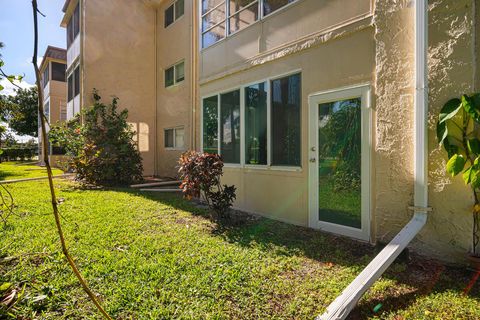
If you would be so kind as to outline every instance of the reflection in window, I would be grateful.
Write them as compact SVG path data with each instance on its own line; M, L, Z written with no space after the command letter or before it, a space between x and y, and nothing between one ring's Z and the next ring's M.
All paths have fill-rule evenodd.
M220 97L221 104L220 115L221 122L220 123L220 133L221 149L220 153L225 163L240 163L240 91L236 90L228 93L222 94Z
M263 11L264 16L265 16L283 7L288 4L293 2L297 0L263 0Z
M203 0L202 3L202 15L201 19L202 23L202 47L205 48L220 40L224 38L226 34L226 1L213 1Z
M291 166L301 166L301 131L300 125L301 95L301 78L300 74L294 75L271 81L272 90L271 94L272 100L272 108L271 113L272 121L271 125L272 137L272 165Z
M201 10L201 22L202 48L208 47L220 40L224 39L226 36L245 28L260 19L297 0L203 0ZM260 17L261 8L264 16Z
M259 12L258 1L252 1L230 0L230 10L231 16L229 19L229 33L233 33L246 27L254 22L258 20Z
M267 95L265 83L259 83L245 88L245 164L256 164L267 165Z
M164 11L164 24L165 28L172 24L174 22L182 16L184 15L184 0L177 0L170 6Z
M185 72L184 61L181 62L177 64L166 69L165 70L165 87L168 87L178 83L184 80L185 78Z
M203 151L207 153L218 153L218 98L215 94L215 96L210 97L203 100Z

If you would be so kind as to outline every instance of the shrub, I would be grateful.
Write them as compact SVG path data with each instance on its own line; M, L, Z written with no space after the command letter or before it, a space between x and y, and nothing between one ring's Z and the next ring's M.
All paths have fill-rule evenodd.
M118 111L118 98L114 97L111 103L107 105L101 102L101 98L95 89L93 93L94 102L93 106L83 109L82 113L64 125L56 126L49 131L49 139L56 146L62 146L71 160L69 164L76 174L76 179L95 185L122 185L143 180L142 175L143 171L142 160L133 140L134 133L127 122L128 110Z
M185 197L189 199L202 197L209 207L220 217L226 216L236 197L234 186L221 185L221 177L223 174L223 162L220 156L216 154L203 153L192 151L187 151L181 155L179 162L180 166L179 171L182 181L181 188Z
M2 161L14 161L18 160L22 161L27 160L32 160L36 154L37 150L37 148L33 147L12 147L8 148L2 148L3 152L0 155Z

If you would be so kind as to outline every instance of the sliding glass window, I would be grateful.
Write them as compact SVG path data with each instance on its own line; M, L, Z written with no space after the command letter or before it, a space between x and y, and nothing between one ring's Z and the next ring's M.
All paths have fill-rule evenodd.
M216 95L211 97L203 99L203 151L207 153L218 153L218 96Z
M297 0L202 0L201 3L201 26L202 48L206 48L232 34L247 27L257 21Z
M245 88L245 164L258 165L267 165L267 112L267 98L266 83L259 83Z
M220 134L221 148L220 153L225 163L233 163L240 164L240 94L240 90L236 90L231 92L223 94L220 97L221 108L220 109Z
M263 15L266 16L271 13L285 6L290 3L297 1L298 0L263 0Z
M272 154L272 165L285 166L301 166L301 132L300 128L301 92L301 77L299 73L294 75L271 81L271 98L272 102L271 119L271 132L272 142L271 146Z
M211 0L203 0L202 3L202 47L205 48L224 38L226 34L226 8L225 1Z
M202 112L203 120L202 127L203 151L210 153L220 153L225 163L249 165L301 167L301 74L295 74L266 82L262 82L246 86L241 89L218 94L203 99L203 108Z
M242 29L246 27L259 19L259 9L258 0L229 0L229 34L233 33Z

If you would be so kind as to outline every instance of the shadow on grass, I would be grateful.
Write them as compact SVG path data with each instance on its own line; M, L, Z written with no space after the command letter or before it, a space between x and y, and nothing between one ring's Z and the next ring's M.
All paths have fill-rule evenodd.
M358 241L325 233L308 228L293 225L261 217L240 213L240 217L229 220L223 220L213 219L208 210L199 208L194 203L185 200L178 194L166 194L140 191L127 188L116 188L117 191L124 192L165 204L211 221L213 227L211 231L213 235L221 237L226 241L245 247L259 247L266 251L270 251L277 255L290 256L303 256L323 264L357 268L359 273L368 264L381 249ZM404 289L391 288L384 290L380 293L374 293L367 299L362 299L350 315L348 319L363 319L405 309L420 297L428 295L433 292L443 292L448 290L462 292L471 280L474 273L463 268L447 267L438 262L414 256L409 259L408 254L399 257L382 277L394 280L409 287ZM480 299L480 284L476 283L468 295ZM372 309L381 304L381 308L377 312Z

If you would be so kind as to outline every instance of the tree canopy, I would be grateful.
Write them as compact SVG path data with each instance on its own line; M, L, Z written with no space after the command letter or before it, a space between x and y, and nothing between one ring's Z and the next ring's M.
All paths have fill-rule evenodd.
M36 137L38 134L38 96L36 87L24 89L15 89L16 95L8 96L0 98L0 120L7 122L10 128L18 134L21 135L28 135Z

